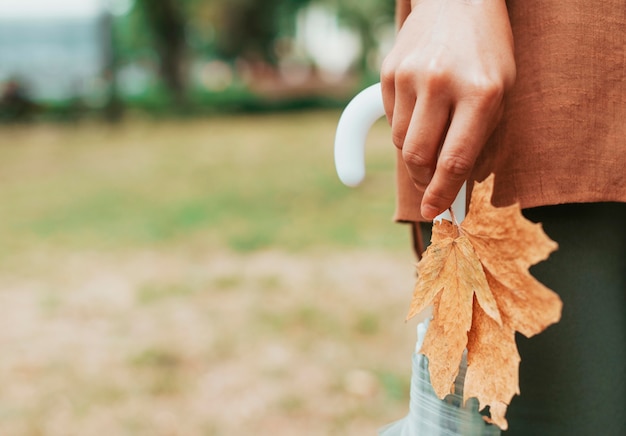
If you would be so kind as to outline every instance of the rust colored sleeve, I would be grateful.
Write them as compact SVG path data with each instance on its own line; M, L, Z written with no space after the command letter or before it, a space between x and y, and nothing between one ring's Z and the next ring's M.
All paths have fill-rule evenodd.
M411 10L411 0L396 0L396 12L395 16L396 20L396 28L399 29L402 25L409 14Z

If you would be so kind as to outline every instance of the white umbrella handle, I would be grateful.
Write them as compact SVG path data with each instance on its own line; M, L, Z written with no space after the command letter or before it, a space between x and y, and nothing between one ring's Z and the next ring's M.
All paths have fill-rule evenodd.
M411 387L411 400L409 416L383 429L379 434L383 436L397 436L425 434L441 435L446 434L463 434L458 432L450 433L450 424L465 426L470 429L483 429L484 422L478 413L447 404L438 399L429 382L426 357L419 353L428 324L429 318L418 325L418 340L414 357ZM354 187L361 183L365 175L365 145L367 134L373 123L385 114L380 84L375 84L362 91L349 103L342 114L338 124L335 141L335 163L338 176L344 184ZM460 222L465 216L466 185L464 183L452 206L456 219ZM481 432L482 435L499 435L499 429L495 426L492 432ZM450 219L449 211L438 216L435 220ZM462 393L456 397L462 403Z
M385 114L380 82L365 89L355 96L342 113L336 130L334 154L336 170L340 179L345 185L354 187L360 184L365 176L365 146L367 135L372 125ZM466 185L464 184L458 194L452 206L456 219L460 222L465 218L466 191ZM435 220L450 219L450 215L447 211L438 216Z

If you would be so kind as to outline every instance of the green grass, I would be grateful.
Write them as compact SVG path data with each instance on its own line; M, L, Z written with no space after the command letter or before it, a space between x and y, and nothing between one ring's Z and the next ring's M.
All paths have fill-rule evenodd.
M382 121L372 130L368 145L368 177L358 190L342 186L333 170L333 143L338 111L245 116L224 116L191 120L127 120L116 127L96 123L0 126L0 300L0 341L3 345L3 369L0 373L0 435L19 435L88 435L293 435L306 428L310 434L341 435L373 434L380 426L406 415L414 327L403 322L414 276L407 229L391 222L394 205L394 153L388 126Z
M116 127L87 123L76 125L39 125L0 128L0 248L2 254L36 247L41 244L77 248L115 249L191 242L244 252L267 248L298 250L326 247L394 249L406 244L406 232L390 223L394 205L393 188L393 149L389 142L389 129L383 121L374 127L368 142L368 176L364 185L355 190L342 186L334 173L332 147L338 112L293 113L291 114L215 117L202 120L174 121L128 121Z

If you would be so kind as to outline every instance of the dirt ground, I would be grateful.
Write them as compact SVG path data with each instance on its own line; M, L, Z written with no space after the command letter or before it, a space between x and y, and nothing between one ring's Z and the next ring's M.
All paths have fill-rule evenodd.
M332 166L332 142L339 113L323 111L162 121L129 119L114 127L96 123L2 126L0 137L0 301L0 436L189 436L374 435L379 428L407 413L410 370L416 322L405 323L414 281L414 261L405 227L393 224L395 150L389 140L389 126L382 120L369 133L367 182L354 191L341 185Z
M248 254L225 253L169 249L165 251L91 252L56 252L46 249L17 258L0 273L0 341L2 345L0 405L0 435L300 435L374 435L380 426L402 417L408 409L408 389L415 323L404 321L412 290L414 270L410 253L371 251L320 252L295 254L279 251L261 251Z

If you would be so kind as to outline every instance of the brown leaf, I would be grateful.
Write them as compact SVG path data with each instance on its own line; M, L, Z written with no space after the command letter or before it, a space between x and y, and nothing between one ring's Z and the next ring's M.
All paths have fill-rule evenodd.
M472 302L475 294L486 307L492 317L501 323L500 315L494 298L489 289L485 274L468 238L464 236L452 237L459 231L449 222L443 222L433 227L433 241L426 254L418 265L419 279L411 307L409 317L421 312L425 307L434 301L434 316L426 335L422 350L423 354L429 357L431 378L435 392L441 397L449 393L457 373L467 342L467 335L472 323Z
M433 316L421 352L428 357L431 381L438 396L442 398L450 392L458 371L464 348L468 349L468 366L464 391L466 398L478 398L481 407L490 406L491 420L503 429L508 428L504 413L514 394L519 394L518 373L520 360L515 343L515 331L530 337L560 319L561 301L559 297L532 277L528 271L530 266L546 258L558 245L546 236L540 224L533 224L522 216L519 205L497 208L490 204L494 180L493 174L482 183L477 183L474 188L467 217L460 227L446 221L434 224L431 244L418 265L418 279L408 317L412 317L429 305L434 304Z
M443 288L445 284L440 278L444 266L452 250L452 243L458 232L453 227L451 223L445 222L440 223L435 223L432 230L432 242L423 256L417 267L418 275L419 279L416 286L407 318L408 319L421 312L426 306L430 305L434 298Z
M508 428L507 421L503 418L507 406L515 394L519 394L518 375L518 369L520 360L515 341L515 330L506 323L501 327L487 316L475 301L474 307L472 328L468 337L468 365L464 387L464 400L475 396L481 405L490 405L491 421L504 430Z
M508 278L515 279L517 274L524 272L531 266L548 258L549 254L558 248L558 244L547 237L543 231L541 224L532 223L523 217L519 204L498 208L493 206L490 201L493 190L494 176L490 175L483 183L477 183L473 191L468 214L461 226L464 232L470 239L483 265L494 274L500 275L505 284L515 287L513 283L507 283Z
M407 320L419 313L432 302L435 296L446 287L452 294L468 291L471 304L471 293L475 292L480 303L484 310L497 322L501 323L500 316L496 302L490 290L479 259L467 237L459 234L458 227L447 221L434 224L431 244L417 266L419 280L416 285L413 298ZM471 308L466 310L471 312Z

